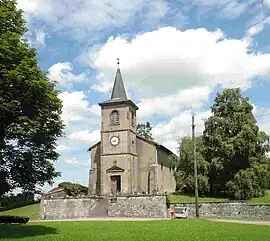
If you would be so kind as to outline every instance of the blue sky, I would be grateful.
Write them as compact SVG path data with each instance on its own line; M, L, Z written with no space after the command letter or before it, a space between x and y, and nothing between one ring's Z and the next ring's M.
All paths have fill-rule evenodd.
M65 136L59 140L58 147L61 156L56 163L56 169L62 172L62 177L56 180L55 185L63 180L77 182L87 185L90 166L90 156L86 149L100 139L100 107L96 104L109 98L117 66L116 59L120 57L120 66L129 97L139 105L138 118L140 122L148 120L152 123L154 138L175 152L178 140L182 136L190 134L191 113L196 113L197 135L203 131L203 118L210 116L210 108L217 92L228 87L241 87L245 95L249 97L254 107L254 113L258 118L259 127L270 135L270 42L270 0L166 0L107 0L103 1L85 0L66 1L62 0L17 0L19 8L23 10L29 31L25 37L37 51L41 68L48 73L51 79L58 81L57 88L62 91L60 97L64 104L62 118L66 125Z

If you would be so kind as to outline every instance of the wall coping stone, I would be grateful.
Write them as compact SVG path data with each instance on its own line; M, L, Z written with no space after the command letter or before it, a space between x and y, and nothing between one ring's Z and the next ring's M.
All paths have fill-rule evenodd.
M47 200L51 200L62 199L60 200L64 199L68 199L70 200L73 199L77 199L75 200L80 199L103 199L103 197L99 196L93 196L77 197L71 197L65 196L67 197L44 197L41 199Z
M249 203L246 201L227 201L225 202L201 202L197 203L200 205L201 204L246 204L248 206L270 206L270 203ZM195 206L195 202L172 202L174 203L170 203L170 205L179 205L190 204L194 204Z

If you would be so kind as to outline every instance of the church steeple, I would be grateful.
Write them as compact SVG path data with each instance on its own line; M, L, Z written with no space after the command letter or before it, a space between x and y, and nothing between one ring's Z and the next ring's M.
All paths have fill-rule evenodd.
M113 88L111 96L111 100L117 99L126 100L127 100L127 97L124 85L122 78L121 72L119 66L119 59L116 60L118 60L117 65L118 63L118 68L116 74Z

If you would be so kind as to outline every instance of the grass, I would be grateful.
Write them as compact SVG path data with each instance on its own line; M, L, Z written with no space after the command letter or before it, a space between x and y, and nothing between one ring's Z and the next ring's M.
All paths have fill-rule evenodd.
M6 215L23 216L27 216L31 219L29 220L34 220L39 219L40 215L40 204L38 203L36 204L34 204L18 208L6 211L0 212L0 215Z
M167 195L170 202L171 203L193 203L195 202L195 198L194 195L179 193L171 193ZM222 198L204 197L199 197L198 201L201 202L226 202L230 200L226 198Z
M195 201L194 195L179 193L172 193L167 195L170 202L171 203L194 203ZM265 197L255 198L248 200L248 203L253 204L270 204L270 190L267 190L266 193ZM199 197L199 202L227 202L231 200L227 198L222 198L204 197Z
M257 203L263 204L267 203L270 204L270 190L268 190L267 189L266 194L264 197L254 198L248 201L249 203L254 204L259 204Z
M56 241L81 241L85 240L102 241L117 241L142 240L146 241L155 240L153 241L179 240L183 241L187 240L200 241L227 241L240 240L242 241L249 240L257 241L270 240L270 226L263 226L246 224L224 223L220 223L203 220L189 219L185 220L151 221L124 222L106 221L86 222L88 221L74 222L50 222L30 223L26 225L13 225L9 226L0 225L0 241L13 241L17 240L24 241L45 241L49 240Z

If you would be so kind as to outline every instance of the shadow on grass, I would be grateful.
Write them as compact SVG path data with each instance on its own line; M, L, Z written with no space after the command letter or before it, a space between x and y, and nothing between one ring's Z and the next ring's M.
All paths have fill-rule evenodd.
M42 235L57 234L57 229L40 225L0 225L0 240L3 239L12 239L16 238L17 239L21 238L38 236Z

